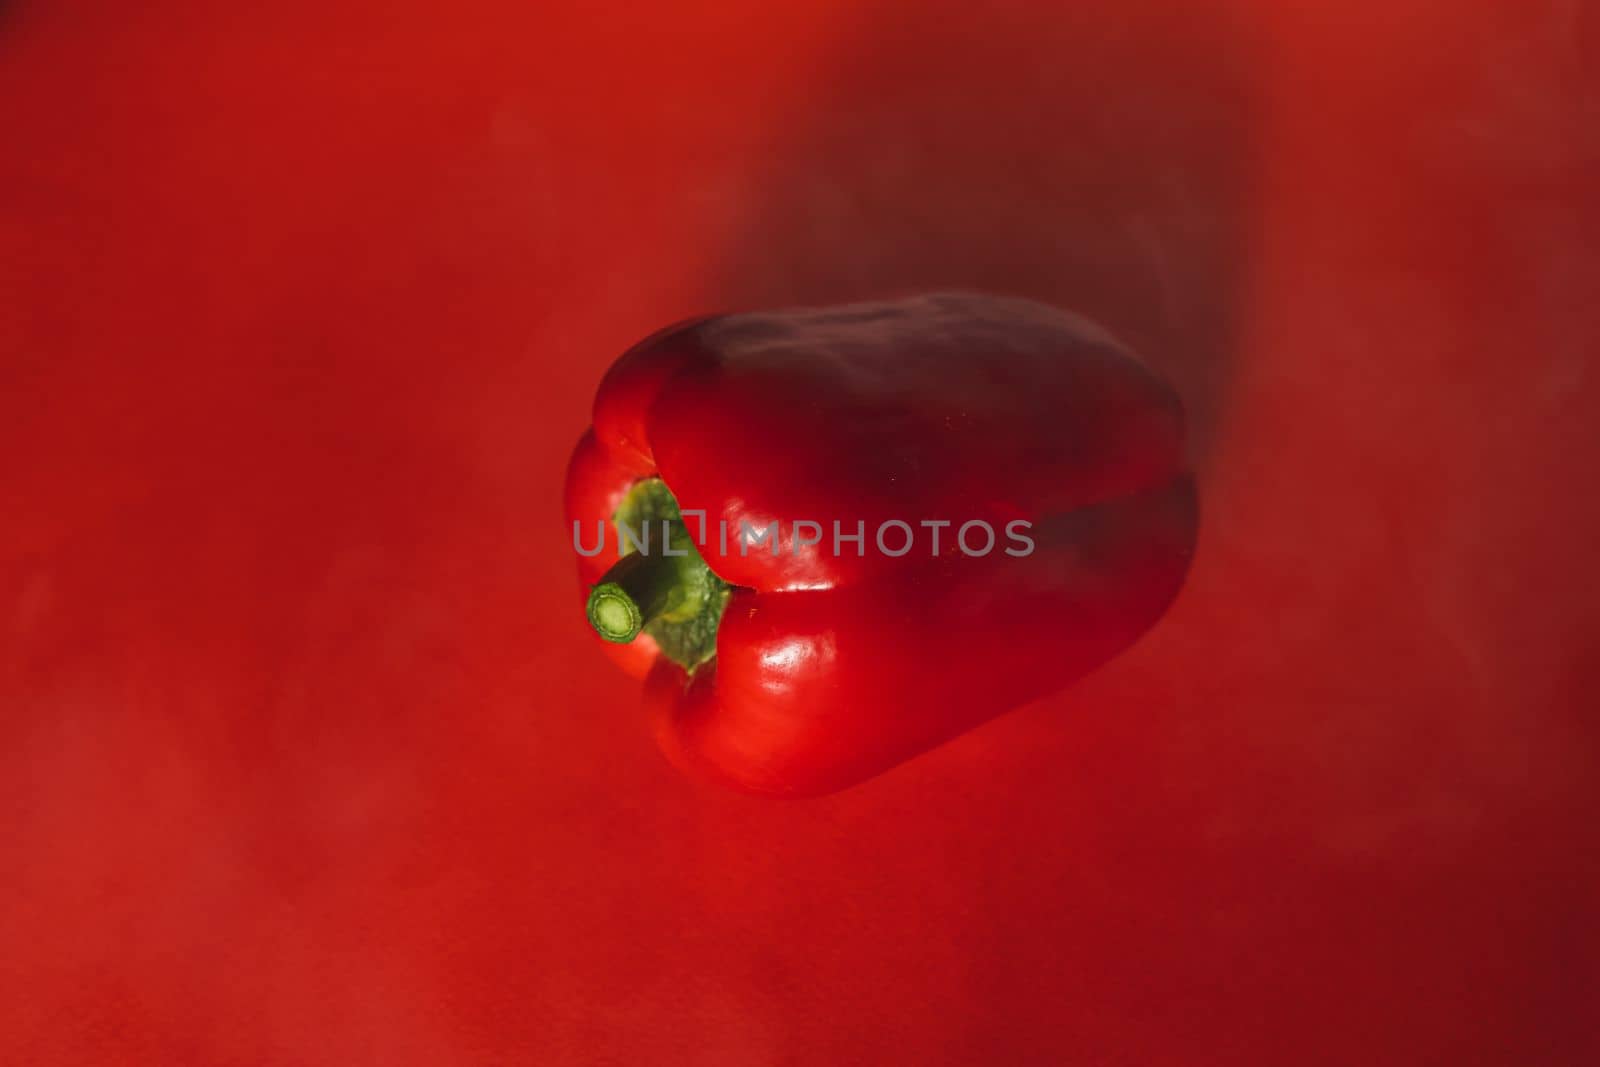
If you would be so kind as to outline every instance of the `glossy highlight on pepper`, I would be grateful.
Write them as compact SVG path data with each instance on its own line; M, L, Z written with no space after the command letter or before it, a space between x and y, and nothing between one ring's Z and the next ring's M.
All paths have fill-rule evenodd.
M759 793L818 794L859 783L1018 705L1058 690L1126 648L1159 618L1179 590L1194 548L1198 506L1184 454L1181 408L1171 389L1102 330L1078 316L1026 300L953 292L843 307L733 314L693 320L654 334L620 357L599 386L592 429L581 438L569 465L565 502L569 524L616 524L597 551L577 553L582 604L592 627L620 666L645 680L645 695L662 748L683 768ZM953 516L997 530L1027 528L1030 552L973 554L948 535L935 551L902 552L867 534L856 552L832 553L797 537L795 516L820 516L853 530ZM770 531L760 550L703 534L706 527ZM659 526L653 547L623 533Z

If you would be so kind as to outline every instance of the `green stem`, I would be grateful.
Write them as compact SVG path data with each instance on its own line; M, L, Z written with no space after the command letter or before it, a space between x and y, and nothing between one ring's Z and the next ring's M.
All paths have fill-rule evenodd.
M604 640L628 644L643 632L655 641L660 653L690 674L714 657L720 619L731 594L729 586L708 567L683 522L676 500L659 477L649 477L632 485L613 517L621 541L622 530L660 532L651 549L626 555L610 568L592 589L586 606L589 623ZM648 534L642 544L653 545Z
M630 643L648 623L666 612L682 600L685 590L678 558L634 552L618 561L592 590L587 605L589 622L602 638L617 643Z

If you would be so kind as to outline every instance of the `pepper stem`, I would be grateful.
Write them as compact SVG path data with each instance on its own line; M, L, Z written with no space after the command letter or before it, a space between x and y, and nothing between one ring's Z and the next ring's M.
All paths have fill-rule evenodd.
M646 625L676 605L686 594L678 558L635 552L624 557L611 567L591 591L587 604L588 619L597 633L606 640L618 643L630 643Z
M618 560L592 588L586 605L589 624L605 640L620 644L632 642L642 631L655 642L661 655L691 674L714 657L720 619L732 589L709 568L683 523L677 501L659 477L650 477L633 484L613 515L621 541L627 529L641 549ZM649 533L659 529L661 535L652 553Z

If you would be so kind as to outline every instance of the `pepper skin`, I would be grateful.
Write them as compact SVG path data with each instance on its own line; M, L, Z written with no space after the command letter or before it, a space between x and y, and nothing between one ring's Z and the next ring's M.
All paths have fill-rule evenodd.
M581 438L567 471L566 514L590 542L636 488L658 478L684 511L703 510L706 530L685 519L710 570L728 586L711 659L687 671L649 633L613 635L605 646L625 669L641 677L662 749L680 766L749 791L816 795L856 784L995 716L1065 686L1128 647L1162 615L1182 584L1194 548L1198 504L1184 455L1181 407L1172 391L1103 331L1080 317L1026 300L957 293L840 307L737 314L693 320L648 337L616 361L598 389L592 429ZM620 560L609 527L600 553L578 557L582 601ZM718 546L719 522L735 533L743 521L754 532L778 522L773 543ZM977 519L988 523L1000 540L984 555L979 527L963 551L957 529ZM1006 525L1021 520L1035 547L1026 555L1007 555ZM813 520L823 529L821 545L795 545L795 520ZM899 555L907 534L891 525L881 546L875 532L892 519L912 528L912 549ZM866 532L862 543L832 540L834 522L845 533ZM936 555L926 523L945 522Z

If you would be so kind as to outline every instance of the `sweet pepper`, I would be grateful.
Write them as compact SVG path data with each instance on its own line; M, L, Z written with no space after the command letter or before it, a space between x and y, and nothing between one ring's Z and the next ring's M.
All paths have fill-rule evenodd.
M1009 709L1061 688L1124 649L1159 618L1179 590L1194 547L1198 505L1185 458L1181 407L1173 391L1101 329L1077 315L1021 299L951 292L897 301L704 317L657 332L623 354L600 383L592 419L569 464L565 504L578 558L580 603L617 662L642 679L662 747L679 765L757 792L815 794L853 785Z

